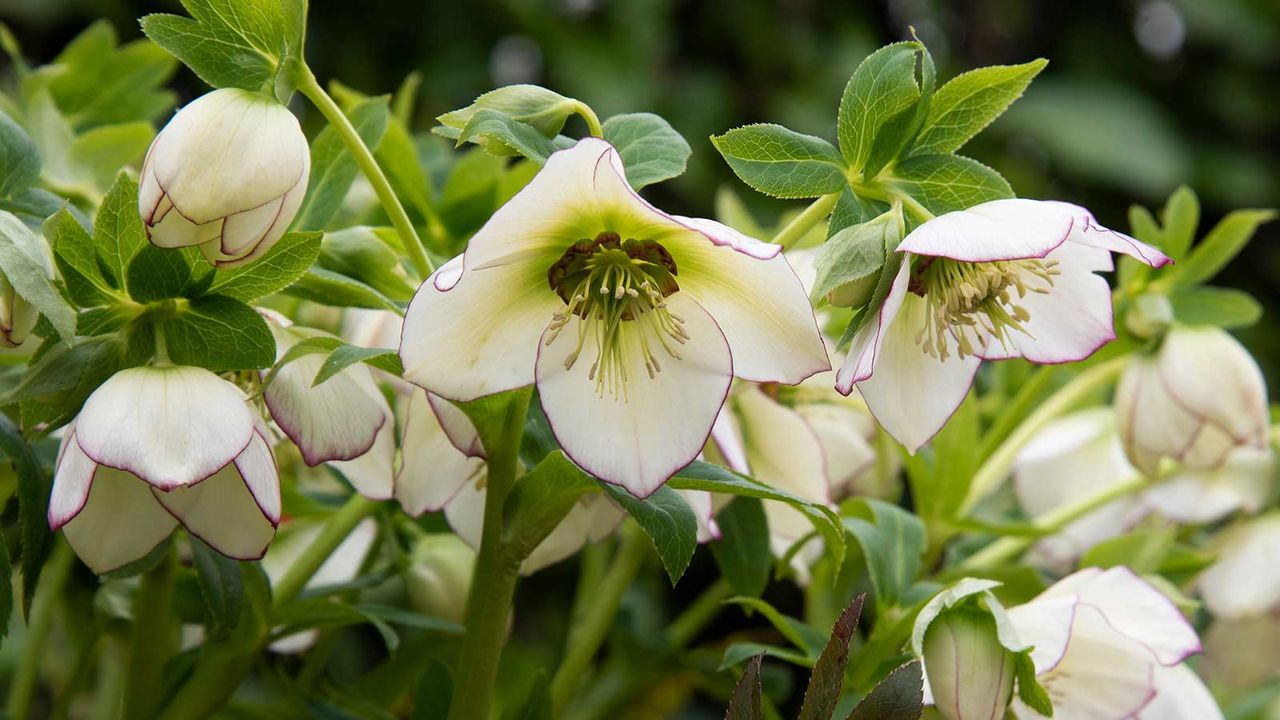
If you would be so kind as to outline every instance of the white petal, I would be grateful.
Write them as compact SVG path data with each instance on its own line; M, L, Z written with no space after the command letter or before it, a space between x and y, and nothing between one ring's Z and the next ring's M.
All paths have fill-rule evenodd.
M845 405L822 403L803 403L795 409L806 421L815 433L823 449L827 474L833 494L838 494L852 487L856 478L871 468L875 461L875 451L858 426L865 414Z
M457 257L420 286L406 313L400 351L407 380L450 400L464 401L532 384L539 340L553 314L565 304L547 285L546 266L530 263L515 263L493 268L466 270L448 291L438 289L434 280L457 269Z
M1270 613L1280 605L1280 515L1271 514L1231 527L1214 541L1213 547L1217 552L1217 561L1196 580L1200 594L1210 611L1217 617L1236 619L1255 617Z
M439 425L455 448L469 457L484 459L486 456L483 444L472 422L465 412L449 401L427 392L426 397L429 402L431 410L435 415Z
M1057 597L1038 598L1031 602L1008 609L1008 616L1020 639L1033 647L1031 656L1037 675L1050 671L1061 662L1068 648L1079 599L1071 595Z
M629 333L622 361L628 381L624 385L625 395L614 396L607 387L598 392L596 380L588 378L595 360L590 342L570 369L565 370L565 360L575 349L581 320L575 316L550 345L540 344L536 375L541 402L553 431L562 448L580 467L603 480L623 486L636 497L646 497L663 484L671 475L694 459L702 448L727 394L733 371L728 344L708 313L680 291L666 299L672 313L683 318L689 341L677 346L680 358L669 357L661 348L654 348L662 368L652 379L648 377L635 328L622 327Z
M1144 493L1144 499L1166 517L1179 523L1198 524L1213 522L1237 510L1257 513L1271 496L1274 483L1274 459L1270 450L1259 450L1249 447L1242 447L1235 450L1221 467L1213 470L1184 470L1178 475L1160 483Z
M88 500L81 511L61 529L79 558L96 573L102 574L143 558L172 532L177 523L151 495L147 484L129 473L101 466L94 474Z
M817 503L830 503L830 492L826 472L824 452L814 431L801 415L768 397L757 386L747 386L731 399L742 433L747 453L747 461L756 480Z
M720 530L714 519L714 506L710 492L693 490L676 490L694 512L697 522L697 539L699 543L705 543L720 537Z
M279 482L279 474L271 444L270 437L264 427L260 425L255 429L255 437L241 454L235 459L234 464L256 504L267 519L274 525L278 524L281 518L282 509Z
M750 474L750 469L746 459L745 449L737 421L728 403L726 403L718 414L712 428L711 439L722 459L730 469L743 474Z
M409 399L404 423L402 445L402 464L395 481L395 496L406 513L417 516L424 512L440 510L467 483L483 476L485 465L484 460L463 455L450 441L428 402L426 393L418 389Z
M444 509L445 518L453 532L468 545L478 552L482 538L485 498L485 489L475 482L467 482L450 498Z
M1171 263L1171 259L1158 250L1127 235L1106 228L1098 224L1093 215L1085 208L1067 203L1059 202L1051 202L1045 204L1054 204L1073 215L1074 221L1068 243L1080 244L1130 256L1150 266L1158 268Z
M573 555L589 542L598 542L613 531L625 517L624 512L610 499L601 492L592 492L582 496L560 523L530 554L522 564L520 570L522 575L529 575L541 569Z
M1160 377L1156 360L1145 356L1135 356L1128 363L1117 387L1115 401L1120 433L1129 459L1146 474L1155 476L1161 456L1182 457L1195 441L1203 426L1200 419L1188 412L1169 395Z
M152 243L161 248L172 248L185 247L218 241L222 231L223 220L218 218L202 223L198 223L183 215L172 203L167 194L162 200L155 217L159 218L154 224L146 227L147 234Z
M53 482L47 517L51 530L56 531L76 516L83 508L89 496L95 470L97 466L81 449L75 439L74 423L67 426L60 445Z
M234 213L226 217L223 224L218 247L220 253L230 257L237 257L246 253L259 243L279 220L284 204L285 196L281 195L263 204Z
M1072 230L1075 219L1064 204L1026 199L1005 199L986 202L970 208L944 214L919 226L899 244L898 251L921 255L943 257L970 262L983 262L1044 257L1065 242Z
M1166 390L1184 409L1229 433L1238 444L1252 444L1260 447L1266 444L1268 420L1265 383L1258 365L1242 345L1223 330L1209 326L1197 327L1178 327L1167 335L1157 357L1159 373Z
M943 361L925 352L917 341L928 311L926 301L913 294L907 294L897 315L881 341L874 374L857 385L871 412L884 429L913 453L931 439L945 424L967 395L982 359L972 354L964 358L952 355Z
M393 495L394 481L395 428L389 417L388 420L378 432L370 449L363 454L351 460L339 461L331 461L329 465L340 472L362 496L376 500L390 499Z
M239 560L254 560L262 557L275 533L275 522L264 514L238 468L234 463L201 482L167 491L152 489L156 499L195 536L222 554Z
M77 420L76 433L80 446L95 462L131 472L160 489L172 488L198 482L225 467L246 448L254 434L254 424L242 390L207 370L193 367L136 367L114 374L89 397Z
M1156 697L1135 716L1133 720L1222 720L1223 714L1214 698L1198 675L1186 664L1173 667L1156 667L1154 676Z
M906 297L911 269L911 261L905 259L883 303L874 316L868 320L853 338L845 361L837 373L835 388L846 396L852 392L854 385L871 377L877 366L886 335L897 316Z

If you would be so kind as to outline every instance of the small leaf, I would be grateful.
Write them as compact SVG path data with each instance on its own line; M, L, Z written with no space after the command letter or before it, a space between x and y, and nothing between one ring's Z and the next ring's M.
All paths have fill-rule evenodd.
M761 654L782 660L799 667L812 668L815 659L800 652L788 648L756 642L734 642L727 647L717 669L722 671L735 666L744 661Z
M321 384L348 367L356 363L364 363L398 376L404 374L397 350L392 348L368 348L344 344L334 349L321 367L313 381L313 387Z
M1175 266L1172 273L1175 285L1181 287L1189 287L1202 284L1210 280L1220 271L1247 245L1259 226L1274 219L1277 214L1275 210L1250 209L1231 212L1208 233L1193 249L1186 261Z
M21 545L22 551L21 569L23 577L23 614L30 613L30 605L42 568L51 548L52 535L47 521L48 505L51 484L35 453L14 424L7 416L0 414L0 450L9 461L17 478Z
M72 300L82 307L92 307L108 303L114 291L102 273L101 266L94 240L69 210L63 208L46 220L43 227L44 235L52 246L55 262L66 285Z
M249 264L216 271L212 283L205 294L216 294L247 302L284 290L306 274L320 252L322 232L289 232L261 257Z
M839 109L837 126L840 150L849 168L863 173L863 179L874 177L880 167L867 167L874 151L885 163L896 155L896 148L877 149L877 145L900 147L908 139L898 132L904 117L913 114L921 97L921 89L916 76L918 57L925 50L918 42L899 42L882 47L863 60L852 75L843 93Z
M821 138L797 133L779 125L759 124L740 127L711 138L712 142L739 178L758 191L778 198L810 198L839 191L847 184L844 162L836 148Z
M736 497L716 513L716 523L720 530L720 537L708 544L723 577L735 595L759 597L767 585L772 564L767 521L761 501L748 497Z
M762 703L762 686L760 676L760 670L763 654L759 654L753 657L735 687L730 699L730 703L725 716L725 720L763 720Z
M337 272L323 268L312 266L285 289L288 294L322 304L340 307L355 307L392 310L402 314L400 306L380 292L366 284Z
M44 238L37 235L12 213L0 211L0 269L16 295L28 303L50 322L64 341L74 337L76 321L75 312L53 283L53 264L51 251Z
M784 637L803 653L811 665L819 659L822 647L827 643L828 639L822 632L794 618L784 614L762 599L750 597L731 597L723 602L740 605L750 611L759 612Z
M121 173L107 192L95 218L94 227L94 242L108 281L115 288L127 290L126 282L128 265L136 254L148 244L138 210L138 186L127 174Z
M317 134L310 146L311 168L306 194L292 226L295 230L322 230L339 209L358 173L358 166L339 135L331 125ZM346 111L346 115L366 146L372 149L377 149L388 127L389 113L387 95L362 100Z
M1193 190L1184 185L1179 187L1170 197L1162 213L1163 222L1160 249L1175 260L1183 257L1195 239L1200 217L1200 204Z
M892 671L888 677L877 685L855 708L847 720L919 720L923 711L923 682L922 667L920 661L911 661Z
M697 545L697 520L693 511L682 497L669 486L663 486L643 500L637 499L621 487L600 481L600 485L640 526L653 543L673 586L687 569Z
M553 138L559 133L568 117L576 112L578 105L577 101L536 85L521 84L501 87L479 96L471 105L442 115L437 119L445 127L461 132L476 113L484 109L494 110L504 114L516 121L530 125L547 138Z
M274 339L263 317L241 301L222 295L208 295L191 300L187 307L161 322L160 327L165 336L169 356L175 364L203 367L216 372L238 370L253 370L271 367L276 355Z
M149 244L141 249L130 262L127 271L127 280L130 296L139 303L144 303L181 296L191 280L192 270L182 250L160 248Z
M845 608L835 623L828 641L817 661L805 692L803 703L798 716L799 720L826 720L832 717L840 697L845 669L847 665L850 643L862 611L865 595L860 594Z
M146 15L141 20L143 31L151 40L170 52L190 68L205 82L215 87L236 87L256 91L275 79L276 72L286 58L301 51L305 17L305 1L296 0L184 0L183 5L192 18L163 14Z
M845 525L853 534L862 548L877 598L877 609L881 611L899 604L915 579L920 567L921 556L926 548L925 528L920 519L906 510L880 500L860 498L843 505Z
M209 627L210 636L214 638L226 638L239 620L243 605L244 593L239 563L215 551L193 535L190 539L193 563L210 622Z
M1164 527L1132 531L1096 544L1084 553L1080 559L1079 567L1092 567L1107 568L1119 566L1126 566L1138 573L1150 573L1156 571L1173 549L1177 538L1177 527L1172 525Z
M912 148L913 154L946 154L956 151L1003 113L1013 102L1019 98L1030 83L1047 64L1047 60L1038 59L1031 62L1019 65L983 67L958 75L941 87L932 98L927 118Z
M1013 191L1005 179L994 170L972 159L953 155L916 155L894 166L892 184L919 202L935 216L971 207L987 201L1014 197Z
M875 281L886 260L886 254L898 243L896 223L891 215L885 214L882 220L853 225L834 234L822 245L815 260L816 276L810 295L811 301L816 305L823 304L830 293L855 283L868 285L864 301L873 292Z
M1175 318L1180 322L1191 325L1213 325L1226 329L1237 329L1253 326L1261 319L1263 312L1261 304L1245 291L1233 288L1223 288L1208 286L1202 286L1173 294L1170 298Z
M39 156L35 145L25 131L7 115L0 111L0 197L8 198L18 196L27 190L39 176L41 165Z
M584 492L598 492L598 487L589 476L569 460L562 451L556 450L548 455L516 483L504 506L506 518L503 530L504 545L514 558L525 559L555 528L568 513Z
M1015 674L1017 682L1017 690L1019 699L1030 708L1041 715L1047 717L1053 717L1054 711L1051 699L1046 691L1036 678L1035 668L1029 651L1016 655Z
M687 141L662 117L649 113L631 113L612 116L602 124L603 138L615 147L623 164L628 181L637 190L649 185L680 176L684 171L692 151Z
M479 108L459 131L456 141L458 145L468 141L477 142L484 149L492 152L496 147L501 149L500 155L518 154L542 165L556 149L550 140L531 125L518 121L502 112L487 108Z
M36 401L45 408L59 410L66 419L78 412L84 401L93 390L123 366L124 342L117 334L87 338L78 338L70 343L53 343L48 351L39 354L22 377L17 386L1 397L0 404L6 405L30 400Z

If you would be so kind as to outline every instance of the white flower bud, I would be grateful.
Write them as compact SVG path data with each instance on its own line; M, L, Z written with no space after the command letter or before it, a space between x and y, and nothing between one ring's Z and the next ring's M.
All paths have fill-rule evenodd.
M24 299L16 294L15 289L4 274L0 272L0 346L13 348L21 345L37 323L39 312Z
M419 540L413 551L411 564L405 579L410 601L415 610L426 615L445 619L460 623L464 620L475 558L475 551L457 536L449 533L436 533L425 536Z
M305 194L310 166L308 143L295 117L274 99L244 90L227 88L210 92L181 109L154 140L143 165L138 206L151 242L164 249L197 245L208 260L219 267L247 262L263 254L283 235L297 212Z
M945 612L928 626L923 645L925 666L936 709L948 720L999 720L1004 717L1012 693L1015 665L1014 654L1004 647L998 637L995 620L990 613L976 608L960 607Z

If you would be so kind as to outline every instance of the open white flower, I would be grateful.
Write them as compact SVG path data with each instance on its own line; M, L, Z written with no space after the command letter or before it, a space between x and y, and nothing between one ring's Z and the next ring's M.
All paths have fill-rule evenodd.
M249 262L264 253L286 232L305 196L310 166L310 149L297 120L283 105L264 95L236 88L224 88L207 93L181 109L155 138L145 158L140 179L139 208L150 242L164 249L197 245L211 263L223 267Z
M278 472L265 429L254 419L241 389L202 368L171 367L135 367L115 374L90 395L75 422L66 429L60 448L48 514L51 529L62 529L77 555L95 572L104 573L142 558L169 535L178 523L218 551L236 559L258 559L265 552L281 516Z
M1148 708L1162 690L1165 671L1177 668L1187 657L1201 650L1196 632L1168 598L1125 567L1108 569L1088 568L1062 579L1027 604L1012 608L1007 612L1020 640L1034 647L1031 653L1038 682L1045 688L1052 702L1055 720L1120 720L1137 717L1162 720L1167 716L1150 714ZM1020 720L1038 720L1043 716L1015 698L1011 709Z
M589 138L553 155L539 173L471 238L465 254L442 267L418 290L406 314L401 350L406 378L447 399L464 401L536 383L542 404L559 444L580 467L603 480L623 486L639 498L650 494L699 453L735 376L751 380L796 383L829 366L804 289L776 246L757 241L714 221L668 215L649 204L628 185L617 151L605 141Z
M375 383L370 369L361 362L349 366L319 385L312 385L327 356L321 353L310 353L293 360L280 368L264 389L263 398L273 420L296 445L308 467L329 462L345 476L360 493L373 499L388 499L392 496L393 475L392 464L395 450L394 417L387 401ZM273 313L263 313L275 337L278 357L282 357L296 344L310 337L324 336L322 332L293 325L286 319Z
M1116 403L1121 437L1131 462L1145 473L1155 476L1162 458L1170 457L1193 469L1219 468L1237 446L1263 449L1267 446L1268 418L1265 382L1256 362L1239 342L1220 328L1175 326L1165 337L1155 355L1135 357L1127 367L1117 388Z
M1110 286L1096 273L1113 269L1111 252L1127 253L1152 267L1170 262L1162 253L1125 235L1103 228L1085 208L1061 202L1010 199L993 201L937 217L916 228L897 247L906 257L885 301L853 339L849 354L837 377L836 388L847 395L856 384L879 423L912 453L932 438L962 402L982 361L1021 357L1036 363L1060 363L1082 360L1115 337Z
M1230 527L1214 539L1213 547L1218 559L1196 579L1199 592L1209 610L1217 617L1237 620L1250 618L1272 613L1280 606L1280 514L1271 513Z

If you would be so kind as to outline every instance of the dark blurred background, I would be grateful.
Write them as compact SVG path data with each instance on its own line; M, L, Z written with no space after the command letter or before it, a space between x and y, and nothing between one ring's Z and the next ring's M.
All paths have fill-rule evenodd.
M463 105L495 85L533 81L587 101L604 117L617 112L651 111L663 114L695 148L688 175L650 191L660 203L683 212L709 214L717 186L735 180L706 138L740 123L770 121L831 138L840 91L859 60L878 45L917 33L935 55L941 81L972 67L1047 58L1052 62L1024 99L964 151L1004 172L1021 196L1062 198L1089 206L1108 226L1126 228L1126 208L1136 202L1157 208L1175 187L1187 182L1199 193L1205 210L1202 232L1231 208L1280 206L1280 3L1275 0L891 0L887 2L841 2L829 0L483 0L463 2L313 0L307 57L321 79L337 78L365 92L392 92L410 71L423 73L417 128L426 130L435 114ZM13 27L29 59L47 61L77 32L98 17L110 19L125 39L138 36L137 17L152 11L180 11L177 0L0 0L0 16ZM1263 323L1240 334L1260 357L1273 387L1280 382L1280 340L1275 319L1280 311L1280 224L1271 224L1219 281L1252 291L1268 308ZM183 99L205 91L197 79L183 71L176 83ZM743 191L764 220L782 208Z

